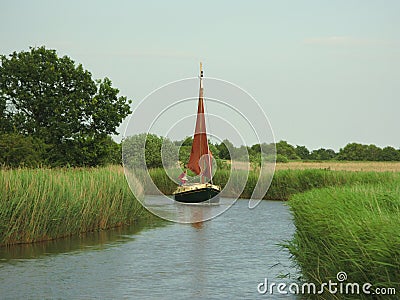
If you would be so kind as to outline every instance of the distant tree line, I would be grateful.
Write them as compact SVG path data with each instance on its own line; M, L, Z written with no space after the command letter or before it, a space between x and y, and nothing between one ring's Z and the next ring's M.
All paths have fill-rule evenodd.
M323 160L354 161L400 161L400 149L396 149L393 147L389 146L382 148L372 144L368 145L356 143L350 143L336 152L332 149L328 149L322 148L310 151L304 146L296 145L296 148L285 141L280 141L276 146L277 154L283 155L289 160L300 160L319 161Z
M130 106L131 100L118 95L120 91L112 86L111 79L94 80L90 72L84 69L81 64L77 64L67 56L59 57L56 51L42 47L29 48L29 51L14 52L8 56L0 54L0 166L16 167L25 166L29 167L46 166L93 166L121 163L121 144L116 142L111 138L111 134L117 134L116 128L120 125L123 119L131 113ZM350 143L336 153L335 150L322 148L311 151L304 146L292 146L284 140L272 145L266 143L236 147L227 139L219 143L209 143L210 148L215 158L220 161L227 160L249 161L256 166L261 163L261 159L269 161L286 162L292 160L318 160L379 161L400 161L400 150L389 146L382 149L374 145L366 145L355 143ZM144 134L131 137L124 141L128 145L125 157L130 163L138 165L144 161L137 153L144 147L145 162L148 168L162 167L161 146L164 144L167 165L172 163L173 153L179 151L179 161L184 164L188 161L190 155L192 140L191 136L177 142L152 134Z
M294 146L285 141L281 141L277 143L265 143L246 146L235 147L229 140L226 139L219 143L209 143L210 150L217 162L227 160L250 161L253 166L258 166L261 162L261 153L264 155L263 160L268 161L287 162L292 161L327 161L331 160L354 161L400 161L400 150L389 146L382 149L374 145L366 145L354 143L350 143L336 153L333 149L322 148L311 151L304 146L298 145ZM161 148L164 142L163 154L164 156L164 166L171 166L175 164L177 159L172 153L178 153L178 159L183 167L189 160L193 138L189 137L179 141L172 141L167 138L161 137L154 134L141 134L130 137L124 141L126 147L124 147L125 151L124 163L131 164L132 167L143 167L145 163L147 168L154 168L163 166L161 154ZM143 154L144 158L137 154L144 148Z

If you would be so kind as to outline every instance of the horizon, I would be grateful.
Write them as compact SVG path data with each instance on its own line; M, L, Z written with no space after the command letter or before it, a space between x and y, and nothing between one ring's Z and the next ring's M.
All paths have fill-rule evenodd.
M6 2L1 0L0 23L4 29L1 33L0 53L6 55L42 45L56 50L59 56L66 55L92 73L94 78L109 77L122 94L133 100L132 109L151 92L169 82L198 75L198 62L203 60L205 76L223 79L240 86L256 99L268 116L276 141L284 140L293 145L303 145L312 150L321 148L338 150L349 143L373 144L381 148L389 146L399 149L398 122L400 87L398 81L400 66L400 2L392 0L383 2L367 1L301 1L297 2L279 1L239 3L205 1L199 17L197 4L172 1L167 3L122 1L117 4L104 1L72 1L57 4L47 0L38 2L22 1ZM119 127L120 139L126 125L126 121Z

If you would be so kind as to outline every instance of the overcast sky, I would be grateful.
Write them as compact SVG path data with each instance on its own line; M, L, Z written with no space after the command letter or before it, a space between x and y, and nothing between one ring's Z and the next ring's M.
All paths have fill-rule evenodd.
M311 149L323 147L337 150L351 141L400 148L399 125L400 99L400 1L332 0L290 1L95 1L82 0L56 1L9 1L0 0L0 53L8 54L14 51L28 50L29 46L44 46L58 50L59 55L67 55L90 71L95 78L109 77L122 94L134 100L133 107L153 90L168 82L198 75L198 61L203 61L207 76L228 80L245 89L259 102L270 120L276 140L286 140L292 144L304 145Z

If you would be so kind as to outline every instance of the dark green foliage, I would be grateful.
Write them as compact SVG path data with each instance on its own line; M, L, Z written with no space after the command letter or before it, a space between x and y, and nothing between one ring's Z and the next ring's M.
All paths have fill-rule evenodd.
M289 144L285 141L281 141L277 143L276 144L276 153L284 156L290 160L296 160L300 159L295 150L294 146L293 146Z
M11 167L37 167L41 166L44 162L45 153L48 149L48 145L47 145L40 139L29 136L25 136L20 134L12 133L0 134L0 165Z
M154 134L147 134L143 133L129 137L123 141L123 163L129 168L145 169L170 167L177 163L177 157L178 149L173 142L166 138L160 137Z
M279 163L287 163L289 161L287 157L281 154L277 154L276 157L276 162Z
M28 51L15 52L8 56L1 55L0 78L0 100L1 132L6 133L12 132L42 140L45 144L49 146L48 155L44 155L44 163L51 165L64 165L79 166L103 164L109 154L103 144L109 134L117 134L116 129L125 117L130 113L129 100L125 97L118 97L119 89L113 88L109 78L95 81L89 71L85 70L81 64L77 65L68 56L58 57L56 51L39 47L32 48Z
M382 149L372 144L370 145L366 145L355 143L351 143L346 145L343 149L340 150L337 156L337 160L344 160L367 161L400 161L400 151L396 150L392 147L386 147Z
M229 141L230 140L224 139L220 144L216 146L218 148L219 152L219 158L223 159L230 160L231 158L230 150L234 148L233 144Z
M384 148L383 148L381 153L380 160L383 161L400 161L400 150L396 150L395 148L388 146Z
M311 154L307 157L312 160L330 160L335 159L336 155L337 155L334 150L330 149L327 149L321 148L317 150L313 150Z
M193 142L193 138L191 137L186 137L186 138L180 141L176 141L173 143L177 146L187 146L191 147Z
M310 159L310 151L304 146L297 145L295 149L295 152L298 157L303 160L307 160Z
M191 151L191 146L181 146L179 149L179 160L181 163L181 167L184 168L188 164Z
M50 145L47 156L50 161L50 166L87 166L91 167L96 166L102 166L108 164L121 164L121 156L120 145L113 141L111 137L107 135L94 135L96 136L78 137L73 140L67 140L59 144Z

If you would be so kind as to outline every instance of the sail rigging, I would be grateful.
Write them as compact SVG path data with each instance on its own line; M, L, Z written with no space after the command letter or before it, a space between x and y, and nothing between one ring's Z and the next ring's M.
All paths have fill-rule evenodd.
M219 202L221 187L212 183L212 154L209 148L206 130L205 109L203 95L203 76L202 65L200 62L200 86L196 122L193 141L189 160L187 167L200 177L200 183L187 183L182 181L182 179L186 177L186 172L182 173L179 179L181 179L181 185L177 187L176 191L173 193L175 201L182 203L191 204L205 203L208 204L219 204Z
M187 166L192 171L196 174L201 176L202 181L204 177L212 178L212 158L211 160L212 154L209 148L207 135L206 130L206 126L204 109L203 88L203 74L202 65L200 62L200 83L198 104L196 124L189 162Z

